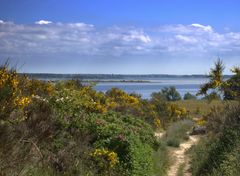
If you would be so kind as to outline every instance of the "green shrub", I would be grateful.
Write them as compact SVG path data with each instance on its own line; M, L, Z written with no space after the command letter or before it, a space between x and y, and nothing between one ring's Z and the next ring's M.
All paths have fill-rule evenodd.
M240 131L239 122L240 110L239 106L234 106L233 108L227 109L223 112L214 113L215 117L223 116L224 118L221 123L215 123L219 129L217 130L212 130L211 137L210 135L200 141L200 143L192 149L191 153L191 157L192 165L191 163L192 171L193 175L197 176L201 176L210 175L208 176L217 175L225 175L236 176L239 174L240 168L239 160L240 158L240 149L239 151L240 143L240 138L239 140ZM211 123L214 124L214 119L218 122L220 119L213 118Z
M0 68L0 77L5 79L0 80L0 103L1 107L0 112L0 140L5 142L0 142L0 175L56 175L60 176L77 175L100 176L104 175L119 176L145 176L152 175L154 171L153 152L158 149L159 144L154 135L154 131L151 125L157 117L154 106L148 100L143 100L136 96L132 96L118 89L114 89L106 94L97 92L90 86L82 86L79 81L70 80L72 81L61 82L54 85L50 83L18 76L16 72L9 71L6 67Z
M167 149L166 143L161 139L159 139L159 146L158 150L153 152L154 166L154 175L157 176L163 176L167 174L167 171L170 165L170 161L169 157L170 159L169 153Z
M135 119L130 116L123 116L113 113L102 115L101 116L97 115L95 117L89 118L90 122L88 129L90 129L90 132L96 135L94 141L93 145L97 148L107 148L114 151L118 154L120 162L120 170L125 170L126 172L120 174L125 175L151 175L153 169L153 165L152 156L153 149L157 147L157 143L153 136L153 132L150 126L144 123L143 121Z
M169 140L168 138L166 142L168 146L175 147L179 147L180 143L180 140L175 138L170 138Z
M181 97L179 93L174 86L169 86L171 87L166 87L161 90L161 95L168 101L174 101L181 100Z
M184 98L182 99L187 100L196 100L198 98L196 96L188 92L184 95Z
M179 147L180 143L183 141L188 139L188 135L187 133L191 128L193 126L193 122L189 120L184 120L180 121L174 122L171 126L170 125L166 132L165 138L164 140L166 141L167 145L175 147Z
M196 176L198 171L204 162L205 162L209 155L210 145L211 147L212 142L216 140L216 139L210 136L206 137L202 137L198 143L198 144L192 147L189 152L190 153L191 163L191 171L193 176Z

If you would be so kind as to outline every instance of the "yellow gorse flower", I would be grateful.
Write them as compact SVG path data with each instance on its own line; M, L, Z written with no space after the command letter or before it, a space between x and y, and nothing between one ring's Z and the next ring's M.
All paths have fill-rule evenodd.
M202 118L201 118L197 120L197 124L200 126L202 126L206 125L207 122L205 122L207 121Z
M109 152L107 156L108 156L108 160L110 165L110 167L114 167L118 162L119 164L119 162L118 158L117 153L113 152Z
M117 153L113 151L111 151L104 149L95 149L95 151L90 154L92 157L97 158L106 158L108 162L110 167L114 167L115 165L119 163L119 161Z
M28 97L20 97L22 98L17 97L15 100L15 105L24 107L29 105L31 103L31 99Z
M159 118L155 118L154 121L155 126L159 128L161 126L161 122Z

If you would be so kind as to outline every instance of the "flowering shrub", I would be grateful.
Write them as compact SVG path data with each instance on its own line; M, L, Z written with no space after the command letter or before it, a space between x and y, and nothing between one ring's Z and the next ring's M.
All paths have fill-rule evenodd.
M161 122L159 118L155 118L154 123L157 128L160 128L161 126Z
M169 104L168 108L167 109L169 117L175 117L179 119L179 118L183 118L187 116L187 111L185 107L180 107L175 104Z
M74 116L78 116L79 112L84 111L88 112L105 113L106 109L105 105L100 103L101 94L99 94L95 91L91 89L88 87L84 87L78 90L64 89L57 91L55 95L51 97L51 103L55 109L58 114L63 118Z
M10 114L14 111L20 111L18 112L24 114L25 109L31 102L31 96L28 96L25 91L25 87L22 87L23 82L25 82L25 80L17 75L16 71L14 70L10 70L5 66L1 67L0 68L0 106L1 104L0 113L0 120L4 120L8 119L9 122L9 118ZM11 119L11 121L22 119L21 117L18 117L18 119Z
M199 118L197 121L197 125L201 126L205 126L207 122L206 121L204 118Z
M155 138L152 127L158 128L161 127L161 121L156 111L156 107L147 100L142 100L139 96L130 95L119 89L112 89L105 94L93 90L91 86L78 85L78 83L73 81L54 84L37 80L31 80L24 76L18 75L15 71L2 67L0 70L1 122L11 120L12 124L0 123L0 139L3 141L9 140L6 144L0 145L0 157L10 155L17 161L23 161L16 164L16 170L23 168L39 168L38 166L41 160L41 168L47 168L58 175L120 175L127 176L134 175L143 176L152 174L153 165L152 156L152 151L158 147L158 143ZM32 163L27 162L32 155L35 159ZM5 169L4 174L7 173L14 175L9 169ZM8 166L9 160L3 158L4 164ZM9 152L2 153L7 148Z
M96 149L90 154L97 162L100 162L97 164L101 167L108 167L112 168L116 166L119 162L118 155L114 151L110 151L106 149ZM106 163L107 163L107 165L103 165Z
M119 89L115 88L112 88L112 89L106 92L107 100L107 108L111 110L122 111L122 110L131 111L139 111L140 105L140 103L139 98L132 96Z

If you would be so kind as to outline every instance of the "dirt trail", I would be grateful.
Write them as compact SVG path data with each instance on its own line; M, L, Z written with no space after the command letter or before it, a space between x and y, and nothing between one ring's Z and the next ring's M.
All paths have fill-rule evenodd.
M157 132L153 135L155 135L155 137L160 138L166 133L164 132Z
M191 176L191 173L189 171L190 167L189 163L189 159L185 153L187 150L199 140L199 136L195 135L194 136L190 136L188 141L184 142L185 143L180 144L179 148L176 148L172 150L170 155L173 159L174 163L169 169L167 175L170 176L176 176L178 171L179 166L180 166L185 163L183 171L184 172L184 176Z

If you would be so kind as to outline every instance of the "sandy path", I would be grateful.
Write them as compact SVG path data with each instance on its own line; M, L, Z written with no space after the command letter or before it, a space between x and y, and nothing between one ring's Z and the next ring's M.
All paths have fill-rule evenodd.
M186 154L185 153L187 150L199 140L199 136L195 135L194 136L190 136L188 141L184 142L185 143L180 144L179 148L173 149L170 154L173 159L174 163L169 169L168 173L166 174L169 176L176 176L179 166L180 166L185 163L184 172L184 176L191 176L191 172L190 174L188 171L190 167L189 162L189 160Z
M160 138L166 133L164 132L155 132L154 136L155 134L155 137Z

